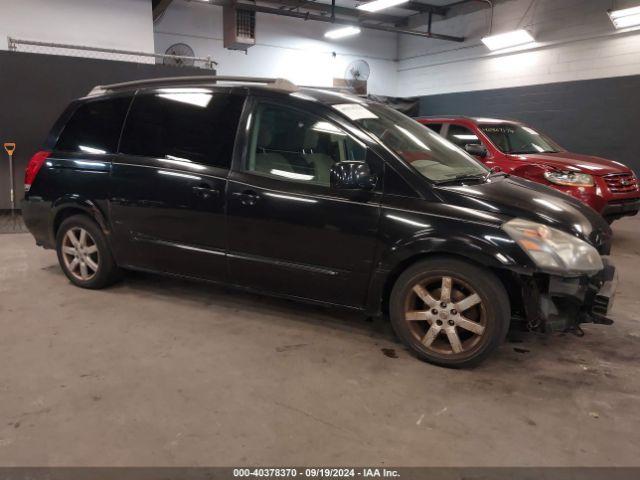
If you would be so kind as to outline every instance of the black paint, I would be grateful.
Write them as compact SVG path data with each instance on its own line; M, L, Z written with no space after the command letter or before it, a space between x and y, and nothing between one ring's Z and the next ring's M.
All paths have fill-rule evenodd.
M501 339L509 321L511 304L514 315L531 322L520 295L536 281L534 291L554 298L569 295L577 303L557 302L565 318L589 318L589 311L607 304L614 287L610 282L615 272L611 265L599 272L553 268L535 263L502 227L505 221L518 217L548 224L588 241L602 254L609 253L611 230L601 216L578 200L538 184L481 169L474 175L434 182L389 151L399 143L395 137L381 139L389 150L373 139L372 126L386 134L395 126L415 128L416 139L433 158L443 139L383 106L366 104L378 117L391 119L388 124L353 120L334 109L335 96L319 90L303 89L297 98L285 90L255 86L211 86L206 80L189 84L206 90L210 98L227 95L245 102L240 116L234 120L228 111L216 113L235 125L229 162L215 161L208 155L188 158L201 136L158 151L132 153L121 146L113 153L99 153L87 148L64 151L55 147L57 134L50 135L52 153L43 164L22 204L24 221L39 245L57 249L61 258L62 239L68 230L80 225L92 235L102 267L96 267L95 278L81 279L73 274L64 258L61 265L70 281L84 288L102 288L110 283L116 266L215 282L276 296L350 308L378 317L388 311L395 330L416 355L437 364L461 366L489 354ZM408 296L417 282L437 283L448 274L460 275L471 291L478 285L493 285L477 289L483 303L491 299L482 340L449 362L445 353L430 352L421 341L425 332L408 331L405 309L423 309L422 303L435 306L426 295L421 303ZM347 142L355 142L356 134L362 157L379 182L322 183L322 169L346 160ZM288 136L307 139L301 144L272 149L271 139L259 138L264 124L277 133L292 125L288 117L260 117L265 105L275 105L309 120L295 123ZM150 129L137 129L120 115L107 115L124 137L132 136L134 143L164 135L160 122ZM442 164L470 163L466 156L445 146L441 154ZM100 97L118 102L122 96L146 95L132 87ZM315 176L295 176L294 155L306 163ZM88 260L84 248L72 252L77 262ZM451 326L454 320L441 310L435 324L444 320ZM282 175L270 166L278 163L292 167ZM441 298L439 307L447 307L449 299ZM597 297L588 293L603 286ZM96 98L73 103L96 103ZM393 348L382 351L393 358ZM64 145L79 145L71 138ZM77 137L88 138L81 130ZM319 134L326 131L323 143ZM333 142L336 148L322 145Z
M83 58L53 55L0 51L0 143L14 141L18 144L14 156L14 167L17 202L23 197L23 184L24 170L29 159L39 148L52 125L72 99L84 96L96 85L147 78L192 75L213 75L215 71L202 69ZM8 157L0 144L0 209L10 209L9 194Z

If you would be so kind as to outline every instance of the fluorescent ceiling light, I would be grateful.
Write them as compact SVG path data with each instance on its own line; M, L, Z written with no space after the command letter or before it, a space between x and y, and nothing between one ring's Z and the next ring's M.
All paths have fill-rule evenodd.
M334 39L338 39L358 34L362 31L359 27L351 26L340 28L328 31L323 35L327 38Z
M497 50L533 43L535 40L530 33L525 30L522 29L495 35L493 35L482 38L482 42L491 50Z
M616 29L626 28L640 25L640 6L633 7L619 10L609 11L608 14L610 18Z
M364 10L370 12L374 12L378 11L395 6L408 2L410 0L376 0L357 6L358 9Z

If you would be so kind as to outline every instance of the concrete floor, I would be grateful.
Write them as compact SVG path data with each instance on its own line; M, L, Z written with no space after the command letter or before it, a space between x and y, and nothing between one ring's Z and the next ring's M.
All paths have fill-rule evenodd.
M616 222L614 253L622 277L612 327L586 325L587 336L558 335L550 337L526 336L523 343L504 345L492 359L473 371L452 371L428 365L412 358L388 332L353 314L230 292L211 286L146 275L131 275L122 283L105 291L88 291L71 286L58 267L54 252L37 248L29 234L0 234L0 465L336 465L343 464L393 466L640 465L640 325L640 218ZM398 359L385 355L382 349L395 349Z

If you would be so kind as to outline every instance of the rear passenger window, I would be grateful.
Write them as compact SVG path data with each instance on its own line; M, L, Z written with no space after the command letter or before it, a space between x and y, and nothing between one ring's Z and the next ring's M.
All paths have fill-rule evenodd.
M424 125L428 127L428 128L439 134L441 130L443 124L441 123L429 123Z
M120 151L125 154L180 161L196 162L229 169L237 127L244 101L244 96L217 93L205 88L166 88L153 93L136 95L127 120L121 144Z
M131 97L121 97L108 99L90 101L79 106L74 112L66 124L54 149L65 152L79 152L97 154L113 153L116 151L123 121L130 103Z

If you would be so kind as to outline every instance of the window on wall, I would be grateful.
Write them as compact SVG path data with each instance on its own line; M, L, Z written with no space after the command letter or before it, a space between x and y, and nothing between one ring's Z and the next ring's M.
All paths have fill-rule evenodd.
M120 150L125 154L157 158L180 162L195 162L223 168L229 168L231 161L237 126L244 102L243 96L215 92L205 88L166 88L153 93L137 95L134 99L126 124Z
M335 124L315 116L296 110L269 104L260 104L257 109L252 128L247 170L283 179L325 186L329 186L329 173L333 164L340 161L353 160L366 161L366 147L351 137Z
M458 146L462 148L468 144L479 144L481 143L479 139L475 133L471 130L464 126L451 124L449 127L447 135L447 139Z
M57 142L55 149L64 152L78 152L94 154L114 153L117 148L123 121L130 103L131 97L121 97L90 101L82 104L75 110L66 124Z

